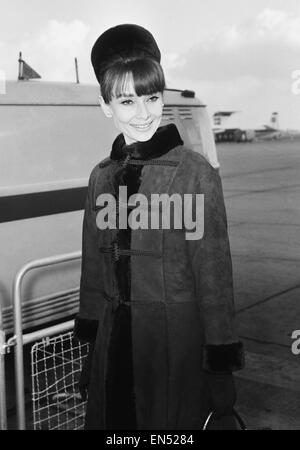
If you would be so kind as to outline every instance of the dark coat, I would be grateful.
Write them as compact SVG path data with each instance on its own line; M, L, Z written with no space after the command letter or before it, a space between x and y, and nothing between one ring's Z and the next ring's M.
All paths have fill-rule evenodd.
M211 403L206 374L210 372L230 373L243 367L243 351L235 330L231 256L227 231L227 224L221 182L218 172L199 154L185 147L174 124L159 128L151 141L126 146L121 134L113 144L111 156L95 167L90 177L83 227L83 248L80 299L80 310L75 323L75 336L82 340L95 341L87 410L86 427L102 429L113 427L113 421L109 424L114 409L119 408L121 415L127 415L137 429L197 429L211 407ZM204 236L198 240L186 240L186 229L172 229L99 230L96 223L98 211L97 200L99 194L110 193L118 198L118 186L128 186L128 196L137 191L150 199L150 194L204 194Z

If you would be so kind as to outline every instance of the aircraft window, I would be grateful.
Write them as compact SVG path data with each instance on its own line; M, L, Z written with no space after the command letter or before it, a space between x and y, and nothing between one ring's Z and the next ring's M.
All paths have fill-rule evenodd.
M178 108L179 117L182 119L191 119L193 118L192 113L190 109L191 108L186 108L180 107L182 108Z
M174 112L172 108L169 108L165 107L163 111L163 115L162 119L166 121L175 121L175 117Z

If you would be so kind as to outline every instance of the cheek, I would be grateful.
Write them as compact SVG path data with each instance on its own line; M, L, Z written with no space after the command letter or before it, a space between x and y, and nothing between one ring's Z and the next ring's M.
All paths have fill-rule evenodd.
M163 112L163 108L162 103L158 102L160 103L154 103L152 107L151 106L151 111L152 115L155 115L157 117L161 117Z
M123 111L118 113L115 117L119 123L121 123L125 125L129 123L134 116L134 115L133 111L132 111L128 109L128 110Z

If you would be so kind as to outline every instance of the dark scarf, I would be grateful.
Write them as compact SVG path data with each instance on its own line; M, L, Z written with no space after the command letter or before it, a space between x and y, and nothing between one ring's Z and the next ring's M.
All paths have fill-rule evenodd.
M141 142L137 142L127 145L126 144L123 134L118 135L113 144L110 156L111 160L119 160L125 158L129 155L133 159L147 160L160 157L168 152L175 147L184 144L177 129L176 125L172 123L158 128L156 132L149 141Z

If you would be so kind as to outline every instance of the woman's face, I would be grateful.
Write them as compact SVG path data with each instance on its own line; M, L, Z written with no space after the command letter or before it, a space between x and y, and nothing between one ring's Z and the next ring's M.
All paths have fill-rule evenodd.
M138 141L142 142L147 141L152 138L158 127L161 121L163 109L163 94L160 92L149 95L136 96L133 81L130 77L124 86L124 92L118 97L114 96L109 104L105 104L103 99L100 95L100 103L104 112L107 117L113 117L115 125L119 131L123 133L126 144L130 144Z

